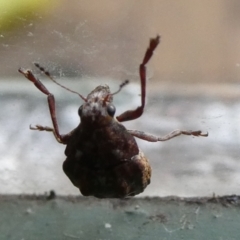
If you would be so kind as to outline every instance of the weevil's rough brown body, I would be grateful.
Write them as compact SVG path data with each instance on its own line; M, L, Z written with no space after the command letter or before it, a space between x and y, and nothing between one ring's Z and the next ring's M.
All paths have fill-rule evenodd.
M151 174L151 168L147 159L139 149L133 136L128 132L126 128L107 113L106 109L112 100L108 86L99 86L87 96L87 102L82 105L80 113L81 122L77 128L72 133L67 143L65 153L67 158L63 165L63 169L74 185L80 189L81 193L85 196L93 196L101 198L122 198L128 196L133 196L142 192L150 182ZM103 101L109 94L108 102Z
M134 138L130 135L124 127L120 124L113 123L111 126L101 129L95 130L93 135L86 130L83 131L82 127L75 129L73 133L73 140L69 142L65 152L67 156L67 158L63 165L63 169L74 185L80 189L81 193L85 196L90 196L90 195L101 198L122 198L128 196L133 196L142 192L150 182L151 174L151 168L147 159L138 148ZM82 133L79 139L79 131L81 132L85 132L85 134ZM78 135L78 141L75 140Z

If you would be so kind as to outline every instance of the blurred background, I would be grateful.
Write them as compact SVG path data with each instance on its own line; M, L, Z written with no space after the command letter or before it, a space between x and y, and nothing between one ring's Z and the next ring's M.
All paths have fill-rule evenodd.
M162 136L177 128L208 131L210 135L206 138L197 138L182 136L165 143L149 143L139 140L139 145L149 158L153 169L152 183L142 195L155 196L177 195L182 196L205 196L240 193L240 164L239 157L240 129L239 125L240 113L240 2L236 0L229 1L223 0L202 1L188 0L183 2L170 0L129 1L79 1L75 0L41 1L16 0L6 1L0 0L0 100L1 104L0 123L0 193L42 193L52 189L61 194L79 194L78 190L74 188L62 171L61 166L64 159L64 146L57 143L51 134L29 130L29 125L39 124L52 126L45 96L41 93L17 71L19 67L31 68L56 97L57 111L61 133L69 132L79 124L77 111L81 103L76 95L66 92L46 79L33 67L32 62L38 62L52 73L60 83L85 95L100 84L108 84L113 92L123 80L128 78L131 82L114 99L118 114L128 109L137 107L140 103L140 94L138 68L151 38L161 34L161 42L148 65L147 107L143 116L124 125L130 129L136 129Z

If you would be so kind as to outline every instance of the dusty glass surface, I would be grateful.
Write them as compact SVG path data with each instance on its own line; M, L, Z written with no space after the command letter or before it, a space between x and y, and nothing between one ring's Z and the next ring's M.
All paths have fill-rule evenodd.
M50 133L30 131L29 125L41 124L45 126L52 126L45 96L16 71L20 67L31 68L56 97L57 111L61 133L69 132L79 124L77 111L82 99L61 89L43 76L33 67L32 62L38 62L49 70L59 82L85 95L97 85L108 84L113 92L124 79L128 79L132 82L114 97L117 114L140 105L140 94L138 67L150 39L160 33L162 40L148 66L147 104L144 115L139 119L123 124L130 129L136 129L162 136L176 129L187 129L209 131L209 138L197 138L182 136L164 143L150 143L138 140L140 147L148 157L153 169L152 181L142 195L163 196L169 195L194 196L232 194L239 194L240 181L239 174L240 108L239 101L240 97L239 78L240 74L239 13L239 1L188 1L184 2L151 0L147 2L129 1L114 2L105 0L100 3L85 1L70 1L63 0L44 6L36 6L25 12L26 6L22 4L23 10L7 15L3 15L0 36L0 100L1 104L0 123L0 193L41 193L53 189L60 194L79 194L78 189L73 186L62 170L62 164L65 158L63 145L58 144Z

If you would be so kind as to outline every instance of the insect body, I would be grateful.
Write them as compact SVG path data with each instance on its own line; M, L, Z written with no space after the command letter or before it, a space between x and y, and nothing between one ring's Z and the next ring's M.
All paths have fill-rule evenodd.
M127 130L120 122L136 119L142 115L145 106L146 86L146 65L160 41L160 37L152 38L143 60L139 68L141 83L141 105L134 110L127 111L114 119L115 107L112 103L114 94L118 93L122 87L129 83L125 81L117 92L111 93L108 85L96 87L86 98L79 94L61 85L54 80L49 73L37 64L34 64L49 77L53 81L62 87L80 96L84 102L80 107L78 111L81 121L79 125L74 130L62 136L59 132L55 109L55 102L54 97L39 80L33 74L30 70L19 69L19 72L23 74L26 78L33 82L40 91L47 95L50 112L53 124L53 128L36 125L36 127L29 127L33 130L46 131L52 131L57 141L67 145L65 152L67 157L63 164L63 169L66 174L74 185L78 188L84 196L94 196L100 198L122 198L136 195L142 192L150 182L151 176L151 168L147 158L144 156L143 152L139 149L134 137L153 142L160 141L165 141L180 135L206 136L209 134L205 134L200 131L186 131L176 130L163 137L153 136L137 130Z

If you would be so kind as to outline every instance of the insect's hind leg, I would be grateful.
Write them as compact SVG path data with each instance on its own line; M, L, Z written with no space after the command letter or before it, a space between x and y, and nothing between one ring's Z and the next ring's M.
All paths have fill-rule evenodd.
M178 136L183 135L188 135L195 136L200 137L198 136L207 137L208 135L208 133L202 133L202 131L198 130L199 131L195 131L177 130L173 131L170 133L162 137L160 137L145 133L141 131L135 130L128 130L129 133L134 136L143 140L151 142L164 141L166 141Z
M35 130L44 131L53 132L54 135L57 141L60 143L66 144L68 139L70 135L69 134L63 135L60 134L59 131L56 115L55 104L55 100L54 95L49 92L48 90L42 83L38 78L36 78L30 70L27 70L20 68L18 71L22 74L36 86L40 91L46 95L47 95L48 104L51 117L53 125L53 128L49 127L44 127L40 125L36 125L35 127L31 127L30 125L30 129Z

